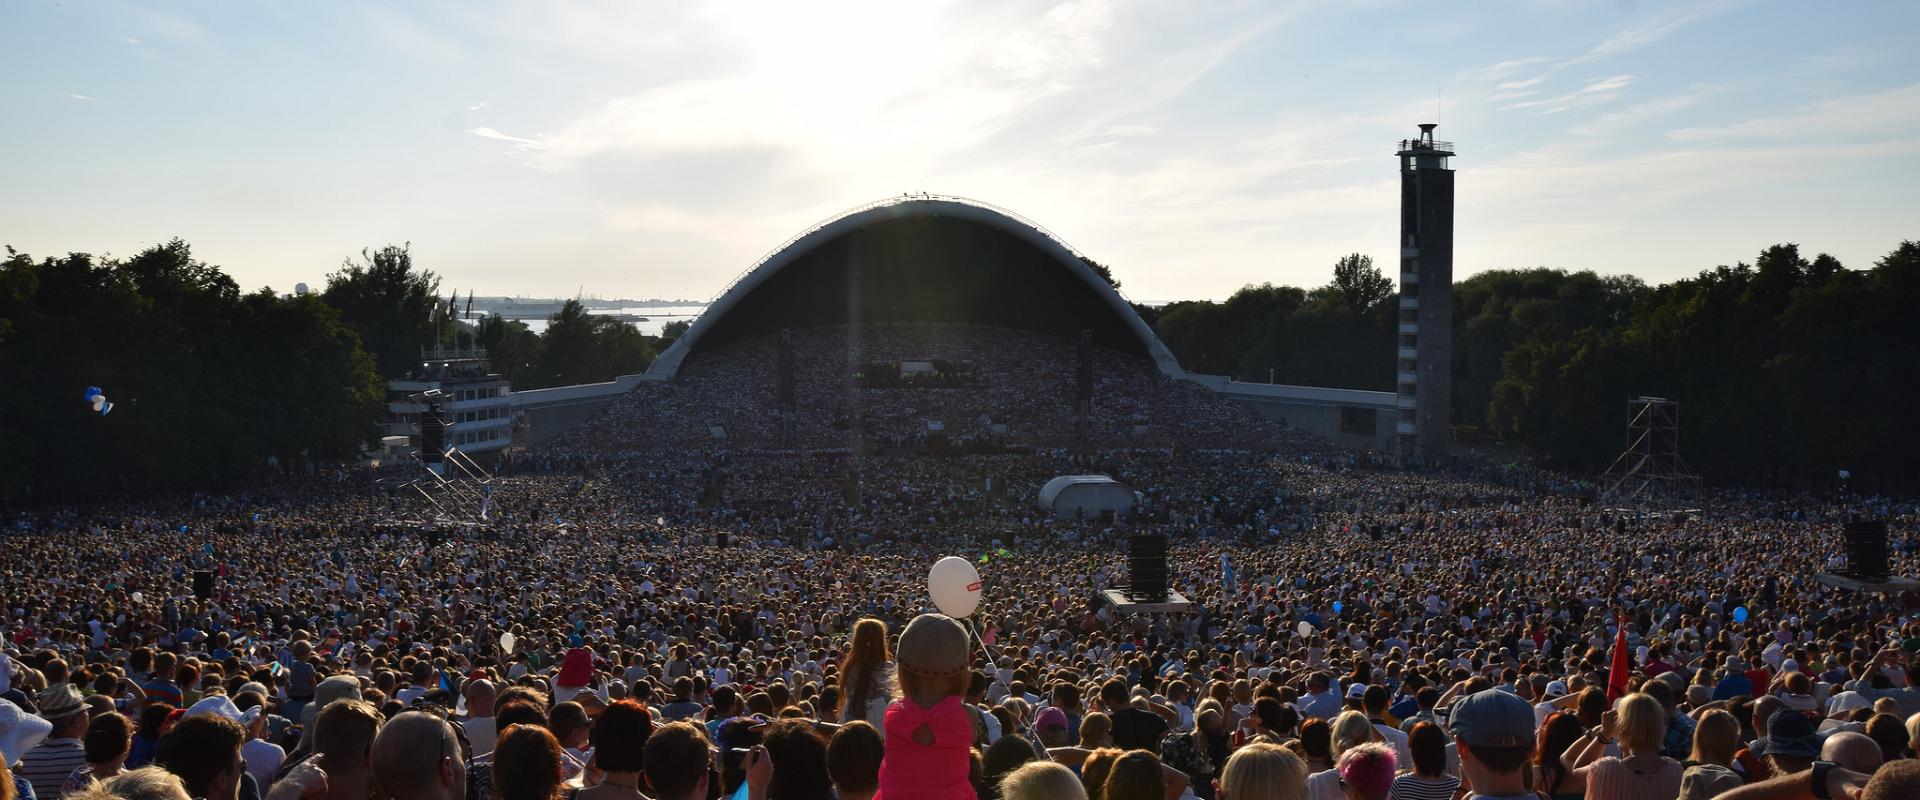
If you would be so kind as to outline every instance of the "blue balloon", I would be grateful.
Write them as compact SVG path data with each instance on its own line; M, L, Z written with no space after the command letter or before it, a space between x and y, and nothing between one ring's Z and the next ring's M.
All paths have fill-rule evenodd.
M179 532L184 534L188 532L188 525L181 525L179 528Z
M94 397L104 394L97 386L87 386L84 395L84 400L90 403Z
M1335 601L1332 606L1333 611L1337 614L1343 612L1344 607L1342 601Z
M1749 612L1746 607L1743 606L1734 608L1733 615L1734 621L1738 623L1745 623L1749 617Z

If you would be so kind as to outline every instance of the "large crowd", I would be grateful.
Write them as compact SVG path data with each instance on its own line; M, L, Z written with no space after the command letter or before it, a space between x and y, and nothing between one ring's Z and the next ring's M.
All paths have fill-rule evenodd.
M777 409L768 341L750 341L689 360L685 380L642 387L589 426L526 455L493 489L496 506L485 525L423 523L390 469L330 468L274 474L243 490L32 510L8 520L1 546L0 670L0 798L610 798L1267 800L1271 798L1920 798L1920 592L1855 592L1815 578L1845 564L1839 525L1859 514L1889 521L1894 575L1917 572L1916 503L1872 496L1706 492L1682 510L1613 507L1577 479L1511 465L1394 470L1202 395L1185 396L1113 352L1094 392L1106 420L1081 426L1072 411L1072 349L993 330L857 331L863 350L840 366L923 360L958 365L953 380L868 382L825 366L849 331L797 332L795 408ZM1183 613L1122 614L1098 592L1127 582L1127 536L1168 536L1170 585L1194 604ZM1138 507L1118 516L1050 513L1034 501L1048 477L1104 472L1140 491ZM936 613L927 570L942 555L965 556L981 574L981 606L962 620ZM1015 446L931 453L906 433L936 414L957 437L993 437ZM887 445L830 446L847 418ZM1053 366L1023 366L1018 344Z

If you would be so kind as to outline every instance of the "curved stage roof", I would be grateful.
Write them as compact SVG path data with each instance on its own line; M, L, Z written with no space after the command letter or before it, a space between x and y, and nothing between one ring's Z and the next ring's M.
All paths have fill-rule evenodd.
M887 200L848 212L813 227L770 254L730 286L646 372L652 380L670 379L690 354L784 329L855 323L920 322L969 323L1032 331L1071 338L1088 329L1096 344L1150 358L1163 375L1185 377L1176 359L1122 296L1061 241L1034 224L1005 211L961 198L915 195Z

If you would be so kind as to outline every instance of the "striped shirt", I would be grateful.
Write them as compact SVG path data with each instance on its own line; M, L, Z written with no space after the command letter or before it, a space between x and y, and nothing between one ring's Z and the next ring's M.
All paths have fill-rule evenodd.
M1443 776L1437 779L1420 778L1412 774L1403 774L1394 779L1388 796L1389 800L1450 800L1461 784L1458 778Z
M76 767L83 767L86 763L84 746L79 738L47 739L23 755L17 773L26 778L33 787L36 797L54 799L59 798L66 781Z

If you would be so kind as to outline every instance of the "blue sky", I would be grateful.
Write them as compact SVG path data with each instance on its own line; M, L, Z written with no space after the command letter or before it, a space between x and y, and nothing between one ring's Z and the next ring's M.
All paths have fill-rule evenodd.
M1244 283L1324 284L1338 254L1360 251L1392 264L1397 142L1436 117L1459 148L1457 270L1547 265L1668 280L1790 240L1863 269L1903 238L1919 238L1920 2L1382 2L645 2L155 3L12 0L1 5L0 241L37 255L77 250L123 254L178 235L249 288L316 282L362 247L406 240L449 287L492 293L707 297L785 238L844 208L911 190L976 197L1024 214L1115 270L1135 300L1222 298Z

